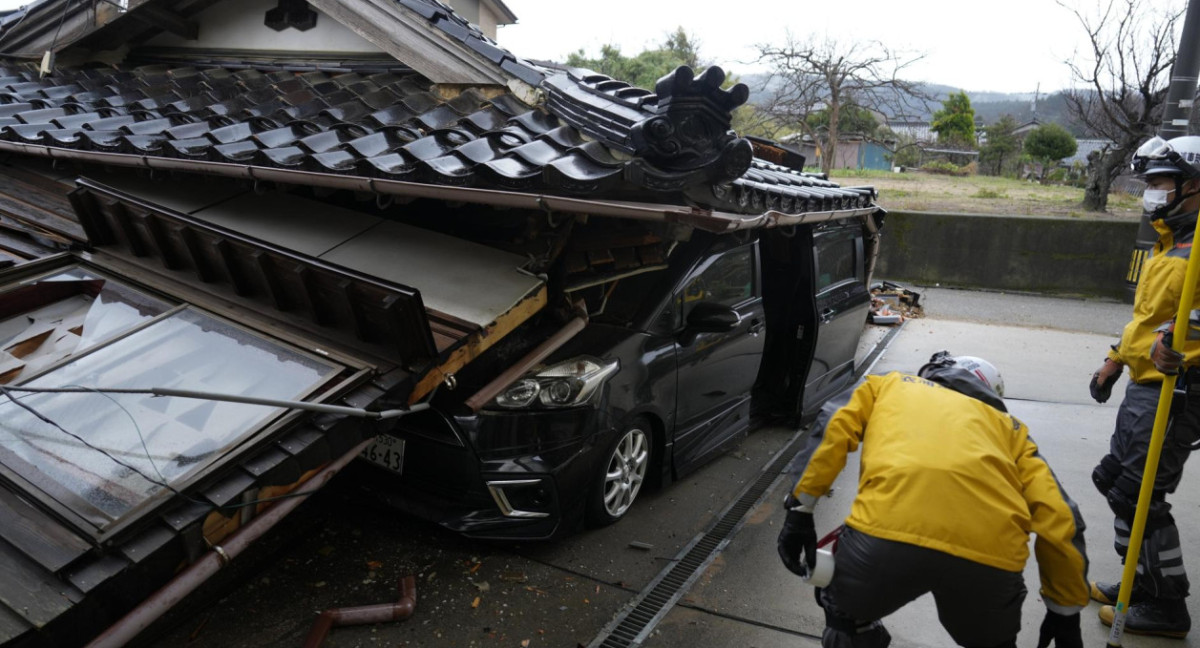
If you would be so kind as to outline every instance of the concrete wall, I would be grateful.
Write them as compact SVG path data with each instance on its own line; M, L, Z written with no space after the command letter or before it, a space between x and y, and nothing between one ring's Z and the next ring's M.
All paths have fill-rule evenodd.
M1007 216L971 215L895 211L889 213L884 225L882 245L874 277L921 284L1125 298L1125 283L1138 224L1134 222Z

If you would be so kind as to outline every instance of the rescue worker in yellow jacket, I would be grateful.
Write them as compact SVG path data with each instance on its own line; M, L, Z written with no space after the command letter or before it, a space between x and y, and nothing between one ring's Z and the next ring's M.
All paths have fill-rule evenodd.
M1178 487L1186 460L1200 438L1200 345L1193 341L1185 345L1185 357L1175 353L1161 336L1174 325L1192 245L1200 201L1200 183L1189 164L1200 164L1200 137L1188 136L1165 141L1155 138L1141 147L1134 157L1135 170L1147 181L1143 204L1159 237L1142 269L1134 301L1133 317L1091 381L1092 397L1105 403L1124 366L1129 368L1130 380L1118 412L1109 452L1093 471L1093 480L1114 512L1115 549L1122 558L1126 555L1164 373L1178 373L1183 366L1159 463L1129 608L1124 628L1127 632L1184 638L1191 627L1185 599L1190 592L1179 534L1166 497ZM1092 583L1091 598L1106 604L1099 612L1102 622L1112 624L1120 580ZM1192 330L1198 315L1192 311ZM1200 294L1193 301L1200 308ZM1196 340L1195 329L1187 338Z
M1029 436L1027 426L1005 411L1002 380L993 365L977 357L952 357L945 351L935 354L916 376L899 373L867 377L864 382L827 403L799 460L806 466L785 503L787 518L777 544L784 566L802 576L815 565L816 541L812 512L846 464L847 455L862 446L858 492L838 541L832 581L817 594L826 616L822 648L884 648L891 638L879 620L926 593L932 592L942 625L959 645L972 648L1015 647L1026 590L1022 572L1028 556L1029 532L1037 534L1035 547L1047 611L1040 629L1038 647L1082 648L1078 613L1088 602L1087 562L1083 538L1084 522Z

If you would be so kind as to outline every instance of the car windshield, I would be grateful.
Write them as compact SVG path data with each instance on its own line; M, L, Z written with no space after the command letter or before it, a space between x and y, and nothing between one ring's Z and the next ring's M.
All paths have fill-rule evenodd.
M667 273L657 270L626 277L598 286L596 304L604 303L601 312L593 314L592 319L598 322L624 326L631 324L650 299L656 302L665 290L660 286L668 279Z

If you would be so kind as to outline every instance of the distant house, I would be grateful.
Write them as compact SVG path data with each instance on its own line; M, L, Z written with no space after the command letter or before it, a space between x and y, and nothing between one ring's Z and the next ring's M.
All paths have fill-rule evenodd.
M1066 166L1072 166L1077 163L1083 165L1087 165L1088 157L1092 152L1100 151L1106 147L1116 146L1114 141L1106 139L1076 139L1077 149L1074 155L1062 160L1061 163Z
M1013 135L1019 139L1022 139L1031 132L1043 124L1036 118L1022 124L1013 130Z
M859 135L840 138L835 151L836 158L831 168L841 169L876 170L888 170L892 167L890 157L892 150L887 144L894 146L894 142L880 142L869 140ZM814 165L821 165L822 151L807 135L802 138L793 136L791 140L785 136L781 141L797 146L801 154Z

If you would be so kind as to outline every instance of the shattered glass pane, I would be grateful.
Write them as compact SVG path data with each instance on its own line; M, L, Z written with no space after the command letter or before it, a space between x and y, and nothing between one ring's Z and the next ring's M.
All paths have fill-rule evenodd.
M75 393L19 394L20 401L54 424L7 400L0 400L0 456L4 463L101 529L166 488L165 484L176 484L225 454L282 411L278 408L198 399L121 394ZM175 313L103 348L95 350L27 383L31 386L80 386L114 388L170 388L280 399L301 399L339 371L334 365L281 346L242 329L190 309Z
M0 385L26 378L63 359L113 337L168 310L170 304L79 268L72 269L31 282L0 294Z

